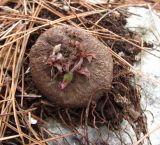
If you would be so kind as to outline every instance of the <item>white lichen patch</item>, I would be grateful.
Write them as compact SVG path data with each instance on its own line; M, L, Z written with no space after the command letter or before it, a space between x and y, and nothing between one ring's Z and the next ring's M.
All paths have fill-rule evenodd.
M137 81L142 87L143 88L142 93L142 103L141 103L143 107L146 111L145 112L147 116L148 124L149 131L151 131L158 127L159 127L160 118L159 114L160 114L160 85L160 29L159 25L160 23L160 19L159 17L153 10L140 7L129 7L129 12L136 14L131 16L127 19L127 23L126 27L133 31L135 31L140 34L144 41L148 42L153 44L153 48L149 50L150 54L146 52L142 52L141 55L141 59L140 63L136 64L135 68L142 73L141 77L137 77ZM150 137L151 141L153 145L160 145L159 139L160 135L160 130L151 134Z

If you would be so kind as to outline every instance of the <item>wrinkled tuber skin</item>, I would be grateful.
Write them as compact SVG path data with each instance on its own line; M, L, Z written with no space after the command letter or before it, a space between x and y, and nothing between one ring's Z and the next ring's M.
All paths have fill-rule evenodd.
M103 44L90 34L81 29L75 28L71 26L66 25L64 26L56 26L50 29L45 32L38 38L36 44L31 48L30 55L30 67L32 78L35 83L37 87L42 93L45 96L56 105L58 106L75 108L76 107L86 107L91 97L93 101L97 101L102 95L110 89L112 80L113 66L113 62L112 57L109 51ZM61 75L54 79L51 76L51 68L46 62L50 55L53 51L53 49L56 45L61 44L61 49L65 50L69 51L74 54L75 46L74 47L75 41L80 42L80 47L87 52L92 52L96 54L96 59L93 59L91 63L85 60L82 64L89 70L90 74L89 78L77 73L74 74L73 79L63 91L60 87L60 81L64 78ZM71 35L74 34L74 36Z

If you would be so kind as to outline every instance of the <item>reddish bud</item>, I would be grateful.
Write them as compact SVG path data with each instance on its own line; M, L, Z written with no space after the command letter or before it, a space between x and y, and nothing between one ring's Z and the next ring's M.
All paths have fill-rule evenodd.
M78 73L83 75L89 78L90 77L90 73L87 67L83 68L79 68L81 69L77 70Z
M73 37L77 37L77 32L73 32L72 35Z
M80 42L79 41L75 41L75 44L76 48L80 48Z

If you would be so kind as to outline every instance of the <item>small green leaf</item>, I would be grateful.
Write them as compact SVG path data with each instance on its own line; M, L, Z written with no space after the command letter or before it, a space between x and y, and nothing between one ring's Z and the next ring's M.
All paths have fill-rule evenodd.
M72 81L73 77L73 73L69 72L65 74L63 78L63 80L60 84L61 90L62 90Z
M73 73L69 72L65 74L63 78L63 81L67 81L68 82L72 81L73 77Z

